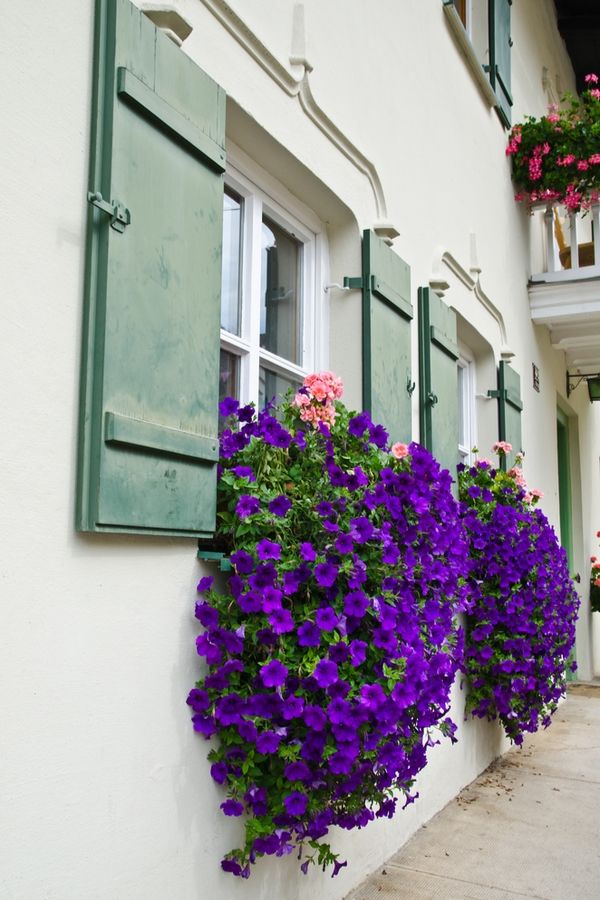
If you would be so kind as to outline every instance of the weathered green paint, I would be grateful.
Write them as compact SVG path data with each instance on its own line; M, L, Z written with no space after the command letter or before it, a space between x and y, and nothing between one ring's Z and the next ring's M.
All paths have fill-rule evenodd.
M498 386L497 391L489 391L489 396L498 398L498 414L499 440L509 442L512 446L512 452L500 458L500 468L504 471L514 466L516 454L522 451L521 422L521 414L523 407L520 388L520 377L507 362L501 361L498 368Z
M89 205L81 402L77 526L85 531L119 531L206 536L212 533L215 521L218 378L225 102L224 92L127 0L97 0L90 191L112 207L119 205L130 211L130 223L119 233L103 210Z
M410 267L381 239L372 230L364 230L362 246L362 344L363 366L363 408L369 411L374 421L383 424L393 440L411 441L411 323L413 312L410 296Z
M457 364L458 357L456 313L428 288L420 288L418 292L419 334L420 441L438 460L443 468L448 469L455 480L458 453L458 423Z
M513 104L511 92L511 10L512 0L489 0L488 11L489 43L489 69L490 83L498 100L498 114L504 124L509 128L511 123L511 108Z

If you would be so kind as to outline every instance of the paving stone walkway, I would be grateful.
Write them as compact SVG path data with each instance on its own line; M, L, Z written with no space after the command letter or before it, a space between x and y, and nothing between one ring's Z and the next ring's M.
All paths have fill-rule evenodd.
M508 900L515 898L536 898L540 900L600 900L600 685L573 684L549 729L525 739L524 750L513 749L490 767L426 825L376 873L350 894L346 900Z

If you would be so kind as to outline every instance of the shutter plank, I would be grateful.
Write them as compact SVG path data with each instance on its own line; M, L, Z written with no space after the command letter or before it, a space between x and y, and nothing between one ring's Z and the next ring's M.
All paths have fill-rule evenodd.
M410 300L410 268L392 249L371 230L365 230L363 236L362 265L363 327L363 408L369 411L374 421L385 425L393 441L401 440L408 443L411 439L411 395L407 389L411 382L411 350L410 339L413 310Z
M420 385L420 441L451 474L455 478L458 455L458 425L457 362L459 354L457 342L456 313L428 288L420 288L418 293L419 301L419 363Z
M498 400L499 440L509 442L513 448L512 452L506 456L500 458L500 466L505 471L515 465L516 454L522 451L521 416L523 405L521 399L520 376L507 362L501 361L498 368L498 389L497 394Z

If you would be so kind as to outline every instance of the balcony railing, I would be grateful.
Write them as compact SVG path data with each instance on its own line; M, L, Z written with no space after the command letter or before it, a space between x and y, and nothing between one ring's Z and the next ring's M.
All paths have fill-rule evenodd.
M595 203L588 212L573 214L561 207L552 205L533 211L535 225L532 240L534 255L534 268L541 263L542 271L531 276L531 282L550 282L573 281L600 277L600 204Z

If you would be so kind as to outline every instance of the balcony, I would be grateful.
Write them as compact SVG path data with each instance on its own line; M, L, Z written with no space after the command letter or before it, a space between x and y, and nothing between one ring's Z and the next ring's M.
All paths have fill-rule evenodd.
M551 205L534 211L532 218L532 268L539 271L531 276L528 288L532 320L549 328L553 348L564 351L568 372L586 375L600 372L600 204L594 204L589 212L582 214L569 214L564 208Z

